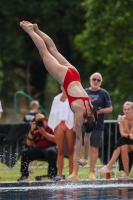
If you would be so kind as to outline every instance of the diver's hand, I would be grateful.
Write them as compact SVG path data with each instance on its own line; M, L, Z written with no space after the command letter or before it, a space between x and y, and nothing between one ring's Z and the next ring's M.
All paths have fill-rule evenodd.
M88 161L89 160L83 159L85 160L80 159L76 161L78 162L78 164L83 167L83 166L87 165Z
M133 134L131 132L129 135L130 139L132 139L133 141Z

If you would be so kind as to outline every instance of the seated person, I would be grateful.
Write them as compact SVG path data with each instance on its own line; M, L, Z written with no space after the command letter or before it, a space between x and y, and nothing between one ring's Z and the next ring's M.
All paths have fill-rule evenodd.
M39 108L39 102L36 100L32 101L30 103L30 111L24 115L24 117L23 121L26 122L32 122L38 112ZM32 167L33 168L36 164L38 162L35 161L33 161L29 163L28 171L31 173L33 173Z
M35 117L38 112L39 108L39 102L35 100L33 101L31 101L30 104L30 111L24 115L24 119L22 120L25 122L32 122L32 121Z
M52 178L56 176L57 174L57 169L56 165L57 161L57 150L55 142L55 137L53 132L52 129L47 126L47 117L46 117L42 114L38 113L35 118L31 125L31 129L28 134L27 139L27 145L29 146L33 146L34 143L34 148L29 149L25 150L22 152L21 163L21 169L20 169L22 176L17 180L20 181L25 181L27 180L29 175L28 168L29 162L33 161L34 160L43 159L48 162L49 166L48 167L48 174L49 178ZM36 126L38 130L34 130L36 129Z
M113 154L110 160L107 165L104 166L98 171L104 173L109 173L112 171L112 167L113 165L116 161L120 155L121 155L124 171L124 173L117 179L130 179L129 174L129 154L132 150L133 152L133 103L128 101L124 103L123 107L123 111L124 115L120 117L120 121L119 128L121 136L118 140L116 144L115 145Z

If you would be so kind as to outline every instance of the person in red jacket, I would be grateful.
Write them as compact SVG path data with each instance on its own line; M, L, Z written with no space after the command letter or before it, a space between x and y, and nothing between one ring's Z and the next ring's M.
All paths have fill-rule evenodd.
M33 121L31 125L31 129L28 134L27 139L27 145L29 146L33 146L34 144L34 148L29 149L25 150L22 152L21 163L21 167L20 171L22 175L21 176L17 181L24 181L28 180L29 173L28 170L28 166L31 161L36 160L43 159L48 162L49 166L48 167L48 175L51 179L57 175L57 150L55 141L55 137L53 132L51 128L47 126L47 117L42 114L38 113Z

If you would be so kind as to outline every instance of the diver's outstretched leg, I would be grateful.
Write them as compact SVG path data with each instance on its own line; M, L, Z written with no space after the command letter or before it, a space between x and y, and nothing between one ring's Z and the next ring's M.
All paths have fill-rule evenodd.
M34 26L34 30L44 41L47 47L47 48L51 54L52 55L56 58L59 63L69 68L75 68L73 69L77 70L74 66L70 64L67 60L57 49L52 39L46 34L39 29L37 24L33 24Z
M21 23L20 21L20 25L24 30L24 31L28 33L31 38L38 49L41 56L43 60L45 66L48 71L53 77L54 78L61 84L63 84L66 73L68 68L65 66L61 65L55 57L51 55L51 54L48 50L45 43L41 37L36 33L35 33L33 24L32 24L29 22L22 21Z

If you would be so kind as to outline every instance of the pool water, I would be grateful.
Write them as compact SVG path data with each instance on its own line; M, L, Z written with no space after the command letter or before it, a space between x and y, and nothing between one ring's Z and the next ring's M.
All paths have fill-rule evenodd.
M12 187L9 184L9 187L0 187L0 200L72 200L70 199L79 200L84 200L88 199L97 200L114 200L123 199L121 200L131 199L133 200L133 183L128 182L124 183L116 183L100 184L95 182L91 183L90 182L83 184L72 183L70 182L71 183L61 184L48 184L40 186L35 185L25 186L22 185L18 186L17 185Z

